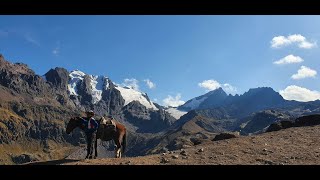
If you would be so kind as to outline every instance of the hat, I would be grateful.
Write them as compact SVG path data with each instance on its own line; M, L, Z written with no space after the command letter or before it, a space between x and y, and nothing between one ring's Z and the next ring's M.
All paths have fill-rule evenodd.
M94 114L94 111L92 110L88 110L90 111L86 111L86 114Z

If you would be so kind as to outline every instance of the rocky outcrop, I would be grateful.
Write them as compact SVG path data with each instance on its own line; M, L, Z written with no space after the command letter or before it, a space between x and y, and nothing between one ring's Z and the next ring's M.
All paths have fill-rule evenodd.
M319 125L320 123L320 115L317 114L313 115L303 116L298 118L294 121L282 121L275 123L271 124L267 129L266 132L279 131L279 130L288 128L293 127L297 127L312 126Z
M289 127L294 127L294 124L296 124L292 121L279 121L281 122L274 123L269 126L266 131L267 132L277 131L282 129L291 128Z
M219 133L221 134L216 135L214 139L211 141L217 141L227 139L236 138L240 136L234 133Z
M293 117L289 114L285 112L273 110L267 110L255 113L241 120L242 122L239 129L235 129L238 130L243 135L247 135L250 133L257 133L268 127L271 124L275 122L279 122L284 120L289 121Z
M30 162L39 161L41 159L38 155L30 154L22 154L20 155L19 155L11 157L13 162L17 164L21 164Z
M58 67L54 69L50 69L45 75L46 80L56 89L63 91L66 91L67 89L69 78L69 73L66 69Z
M154 133L163 130L168 127L173 123L175 119L165 111L166 110L161 109L157 111L148 109L140 103L137 101L132 101L127 105L123 108L123 112L124 116L125 119L136 127L136 131L142 133Z
M314 114L316 115L311 115L300 117L295 120L294 126L298 127L305 126L310 126L319 125L320 123L320 115L318 114Z

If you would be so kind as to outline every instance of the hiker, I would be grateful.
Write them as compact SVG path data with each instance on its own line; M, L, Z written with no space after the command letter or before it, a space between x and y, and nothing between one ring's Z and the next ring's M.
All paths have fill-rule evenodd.
M92 159L93 150L93 146L96 140L96 135L98 127L98 122L93 118L94 114L95 113L91 110L86 112L86 116L87 117L83 118L82 117L83 123L85 126L84 131L86 135L87 145L87 154L86 159ZM95 156L94 158L96 158Z

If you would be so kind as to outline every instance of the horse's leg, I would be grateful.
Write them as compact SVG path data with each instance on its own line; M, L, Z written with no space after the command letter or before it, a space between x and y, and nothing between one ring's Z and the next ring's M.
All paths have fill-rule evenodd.
M115 139L114 139L116 143L117 146L115 155L117 159L118 158L121 158L122 154L122 150L121 152L122 146L122 141L124 134L125 133L120 132L120 133L117 138L116 136Z
M121 149L121 143L120 143L118 138L117 137L113 137L115 138L113 139L116 145L115 152L115 158L119 158L120 153Z

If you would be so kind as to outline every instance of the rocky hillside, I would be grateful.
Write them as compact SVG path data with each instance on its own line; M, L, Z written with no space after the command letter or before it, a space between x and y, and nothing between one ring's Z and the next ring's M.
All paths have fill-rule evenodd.
M0 164L22 163L34 159L48 160L54 158L67 156L73 148L85 143L84 135L77 130L69 136L65 132L65 127L70 117L82 115L86 109L94 109L98 116L108 114L114 115L116 119L126 125L129 131L130 137L129 139L130 145L128 150L130 155L139 155L139 144L147 142L150 135L145 133L150 133L158 132L170 126L176 119L159 106L158 108L151 102L146 94L135 90L129 87L122 87L112 82L108 77L87 75L78 70L70 72L63 68L57 68L51 69L43 76L38 75L25 64L7 62L1 54L0 57L0 152Z
M45 162L36 162L32 164L50 164L73 165L320 165L320 141L319 137L320 131L320 125L316 126L295 127L278 131L249 136L243 136L236 138L228 139L217 141L210 141L191 147L152 155L118 159L112 158L88 160L71 159L67 159Z

